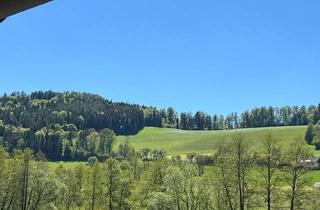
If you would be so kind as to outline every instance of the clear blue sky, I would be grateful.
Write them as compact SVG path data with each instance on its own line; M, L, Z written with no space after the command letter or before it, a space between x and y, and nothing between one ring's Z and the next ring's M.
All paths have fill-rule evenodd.
M192 111L203 110L209 113L228 113L234 111L240 112L257 106L268 105L274 106L312 104L320 102L319 86L320 74L320 2L316 0L303 1L299 0L238 1L188 0L154 0L62 1L57 0L48 4L12 17L0 24L0 93L16 91L51 90L61 91L68 90L84 91L99 94L110 99L164 107L173 106L179 111Z

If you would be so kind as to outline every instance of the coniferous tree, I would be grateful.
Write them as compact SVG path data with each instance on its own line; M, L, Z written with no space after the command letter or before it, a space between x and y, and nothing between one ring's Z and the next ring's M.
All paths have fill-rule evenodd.
M307 130L305 134L305 139L306 143L311 145L313 141L314 136L313 125L310 123L307 128Z

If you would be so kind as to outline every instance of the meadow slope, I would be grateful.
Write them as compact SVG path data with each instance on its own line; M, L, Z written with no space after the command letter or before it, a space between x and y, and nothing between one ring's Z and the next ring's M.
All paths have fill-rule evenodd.
M259 150L263 139L268 132L271 132L273 136L282 147L286 148L295 137L300 136L304 137L306 126L292 126L288 127L278 127L256 128L232 130L214 131L188 131L166 128L162 128L146 127L136 135L132 136L117 136L117 145L128 139L132 146L137 150L144 148L159 149L164 149L168 155L184 155L190 152L195 152L205 154L214 153L218 144L222 142L231 142L233 135L240 132L244 134L249 145L254 149ZM316 156L320 154L315 151Z

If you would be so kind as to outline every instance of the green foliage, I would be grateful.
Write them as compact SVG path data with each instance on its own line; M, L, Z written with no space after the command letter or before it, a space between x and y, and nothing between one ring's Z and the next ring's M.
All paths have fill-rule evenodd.
M313 125L310 123L307 128L307 130L305 134L305 141L308 143L306 144L310 144L311 145L313 141L314 136Z
M98 161L97 157L93 156L92 156L90 157L89 157L87 161L89 165L93 165L97 163Z
M260 188L268 210L276 208L279 203L278 201L281 177L279 170L281 163L281 155L282 157L281 151L277 143L273 137L271 133L268 133L265 138L261 147L261 152L257 154L255 158L256 158L257 170L262 179L257 182Z
M312 154L309 148L305 144L302 137L297 137L291 145L285 155L285 161L286 165L285 170L287 173L287 179L290 189L286 193L287 198L290 200L290 209L292 210L297 209L301 209L303 205L303 201L307 198L305 193L304 186L307 182L305 177L306 169L309 163L304 160L311 159Z
M1 208L10 210L17 209L42 209L51 206L58 195L57 189L59 188L57 180L48 173L48 170L45 162L39 161L34 161L31 151L26 150L25 153L17 152L14 157L8 158L2 148L0 148L1 173L0 186L0 198Z
M317 125L313 126L313 131L312 129L313 135L313 139L312 144L314 144L316 149L316 150L320 150L320 124L318 123Z
M315 125L309 124L306 131L305 136L305 140L307 144L311 144L315 145L316 150L320 150L320 124L318 123Z
M69 161L72 160L85 160L92 155L103 157L110 153L114 140L115 134L135 134L144 127L144 116L141 106L124 103L115 103L96 95L84 93L70 92L59 93L50 91L38 91L28 95L24 93L13 93L10 95L4 95L0 97L0 136L2 140L2 144L7 147L11 153L16 149L30 148L37 153L41 152L50 160L56 161L61 160ZM99 134L99 140L93 144L87 144L87 138L94 130Z
M282 149L271 134L265 135L260 150L250 145L246 135L240 134L233 134L231 141L218 145L215 156L188 153L188 160L176 157L171 160L164 158L153 158L143 161L143 157L152 157L157 150L146 149L136 153L128 141L120 145L117 158L110 158L102 162L97 162L97 158L89 164L66 162L53 167L59 163L51 163L49 168L42 158L34 158L31 151L27 149L23 151L16 151L13 156L8 155L5 149L0 147L0 161L1 165L0 176L0 204L7 210L24 209L88 209L92 210L99 209L175 209L204 210L227 209L264 209L268 200L272 209L313 209L319 196L317 192L310 190L311 184L307 180L306 172L310 170L308 159L312 158L309 148L301 138L294 139L287 150ZM213 170L211 174L199 173L199 165L213 158ZM267 200L268 190L270 190L271 196ZM286 179L277 179L282 176Z
M4 124L11 124L15 126L22 125L23 127L32 128L32 130L39 130L45 127L56 124L64 125L65 124L74 124L79 129L86 129L93 128L96 130L100 130L105 128L109 128L113 130L118 134L133 134L138 132L143 126L143 112L139 106L125 103L116 103L107 100L99 96L91 94L75 92L67 92L61 93L49 91L38 91L27 95L23 93L14 93L0 97L0 106L1 110L0 119L3 120Z
M167 122L166 122L168 126L169 127L174 128L176 127L176 123L177 115L175 111L172 107L169 107L167 110Z
M111 154L113 143L114 145L115 139L115 133L111 130L107 128L100 131L100 135L99 142L98 153L102 155L107 154Z

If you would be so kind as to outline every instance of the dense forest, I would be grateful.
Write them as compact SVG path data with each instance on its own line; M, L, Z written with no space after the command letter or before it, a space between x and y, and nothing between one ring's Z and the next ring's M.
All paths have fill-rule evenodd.
M146 149L136 152L127 141L114 152L114 156L104 161L100 162L94 157L89 158L87 163L76 163L72 166L58 165L53 167L51 163L46 162L43 156L39 155L34 156L32 152L27 149L23 150L17 150L9 156L5 149L0 146L0 160L1 164L0 177L0 210L14 210L18 209L27 210L55 209L68 210L74 209L83 210L121 210L132 209L143 210L234 210L257 209L319 209L320 191L312 188L313 183L308 182L306 174L309 170L318 169L320 165L312 158L312 154L302 138L298 137L285 149L279 146L270 133L266 135L261 148L252 148L247 143L246 137L241 134L234 135L232 142L218 145L215 154L210 158L192 153L188 154L186 158L176 156L167 159L164 153ZM207 166L207 173L203 171Z
M36 153L42 153L50 160L83 160L93 155L102 157L109 154L111 142L114 140L115 133L120 135L129 134L134 134L143 128L144 118L143 111L140 106L126 103L116 103L105 99L99 96L91 94L71 92L59 93L50 91L44 92L34 92L29 95L22 93L13 93L9 95L5 95L0 98L0 142L11 152L17 149L31 148Z
M96 156L102 160L112 155L112 143L116 135L134 135L146 126L167 127L189 130L216 130L273 126L306 125L310 123L316 124L320 118L320 104L316 106L312 105L307 108L303 106L285 107L280 108L268 107L256 108L239 114L233 113L226 116L220 115L209 115L201 111L195 113L183 112L179 114L171 107L165 109L121 102L114 102L97 95L77 92L67 92L61 93L50 91L39 91L27 94L21 92L16 92L0 96L0 144L4 146L11 152L17 149L31 148L35 153L42 153L50 160L86 160L91 156Z

